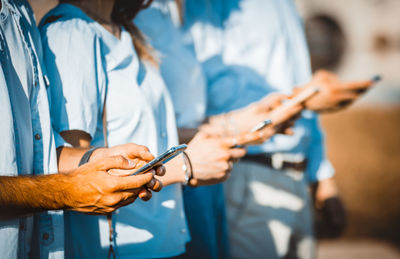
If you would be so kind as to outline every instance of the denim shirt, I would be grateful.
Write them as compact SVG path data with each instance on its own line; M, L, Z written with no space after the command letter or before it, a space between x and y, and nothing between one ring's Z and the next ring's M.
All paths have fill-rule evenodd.
M0 130L3 141L0 150L0 175L8 176L27 175L40 175L58 172L53 134L51 128L48 102L46 89L49 85L41 65L41 44L32 11L28 3L22 0L16 1L2 0L2 8L0 14L0 59L1 63L0 78L0 95L1 107L0 116L2 123ZM63 258L63 219L62 212L46 212L16 219L0 221L0 258L25 258L29 256L37 258Z
M307 83L311 77L311 71L308 51L302 22L292 0L187 0L185 11L185 29L193 36L197 56L202 63L207 79L207 114L212 115L226 112L243 107L262 98L272 92L281 92L289 94L294 87ZM317 115L309 111L305 111L302 116L296 123L293 136L276 135L262 145L249 147L249 154L267 153L274 156L275 154L296 160L304 158L308 160L307 176L310 181L322 180L330 177L335 173L325 154L324 139Z
M200 62L196 58L191 38L186 36L180 28L175 1L171 0L157 0L152 3L150 7L143 10L136 16L134 22L144 34L148 37L150 45L159 53L160 59L160 72L171 94L174 105L178 128L196 128L205 120L206 100L206 82Z
M182 30L178 14L175 0L157 0L152 2L151 6L141 11L133 21L148 38L151 45L160 55L160 72L171 94L176 114L178 127L198 127L205 118L206 107L207 103L206 96L207 85L201 64L197 59L194 51L192 38ZM225 217L225 209L223 187L222 183L210 186L202 186L194 188L184 188L183 192L184 206L191 237L191 241L187 244L184 258L228 258L229 251L228 246L227 227Z

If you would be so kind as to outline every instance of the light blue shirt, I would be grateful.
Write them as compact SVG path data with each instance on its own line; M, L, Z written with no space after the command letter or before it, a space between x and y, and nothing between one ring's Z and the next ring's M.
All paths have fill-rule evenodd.
M0 59L1 63L0 76L0 99L1 107L0 116L1 120L0 133L3 139L0 149L0 175L14 176L21 175L37 175L57 173L57 165L54 141L50 120L46 89L48 85L44 71L41 65L42 54L40 40L31 8L26 1L14 1L2 0L2 8L0 14ZM33 258L63 258L64 233L62 212L47 212L28 217L5 221L0 221L0 258L28 258L30 252Z
M201 65L196 58L191 40L191 37L187 37L179 28L179 21L178 12L174 1L168 0L161 0L152 2L151 7L141 11L133 21L148 38L150 44L158 52L160 60L160 68L161 74L171 94L174 104L177 122L178 127L191 128L196 128L204 121L206 108L206 82Z
M205 118L207 84L200 62L196 58L191 37L181 29L177 7L175 0L155 0L150 7L141 11L135 19L134 22L148 38L151 45L160 55L160 70L172 97L179 127L197 128ZM194 188L186 187L183 192L185 211L190 231L191 240L186 247L185 258L228 258L228 246L227 227L225 217L224 193L222 183L210 186L202 186Z
M51 79L55 83L51 89L52 122L55 130L59 132L69 130L81 130L91 135L93 146L102 146L104 142L102 119L103 108L106 107L107 133L107 141L110 146L132 142L148 146L152 154L159 154L178 142L173 106L166 88L157 70L147 63L140 63L133 46L129 33L122 29L120 40L115 37L77 7L67 4L60 4L43 18L41 30L44 47L45 59ZM115 233L115 241L114 245L118 258L151 258L175 256L184 252L185 244L189 239L182 202L181 185L175 184L164 188L160 193L154 193L150 202L144 202L139 199L133 204L122 208L112 215ZM109 229L105 216L90 216L77 213L67 213L66 256L73 258L98 258L107 256L109 241ZM55 21L46 23L48 17L55 17Z
M208 99L207 114L217 114L227 112L247 105L262 98L268 94L277 91L285 93L290 93L294 87L308 82L311 77L309 56L302 23L291 0L250 0L236 1L222 0L218 1L198 0L187 0L185 16L186 22L186 29L193 35L197 56L202 61L208 82ZM294 160L308 159L307 175L310 181L320 180L331 177L335 172L325 156L324 140L317 117L314 113L305 110L302 117L296 123L294 136L277 135L262 145L249 148L249 153L261 153L280 154Z

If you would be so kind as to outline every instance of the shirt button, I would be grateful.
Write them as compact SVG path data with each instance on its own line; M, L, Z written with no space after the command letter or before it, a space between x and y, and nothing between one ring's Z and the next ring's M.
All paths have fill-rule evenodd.
M35 134L35 136L34 136L36 140L40 140L41 139L41 135L39 134Z
M167 135L166 132L162 132L161 135L164 139Z
M44 233L42 236L43 240L48 240L49 238L49 234L48 233Z
M181 229L180 233L181 232L183 234L187 233L186 232L186 229Z

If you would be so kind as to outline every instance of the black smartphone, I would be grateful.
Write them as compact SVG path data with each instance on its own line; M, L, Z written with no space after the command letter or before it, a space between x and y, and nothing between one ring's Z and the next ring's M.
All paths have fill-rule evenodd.
M381 81L382 77L378 74L374 76L371 78L371 82L372 81L375 83Z
M131 175L133 175L142 174L156 167L166 163L172 159L173 158L180 154L185 150L186 150L187 146L186 144L176 146L172 147L162 154L155 158L145 165L137 170L136 172Z

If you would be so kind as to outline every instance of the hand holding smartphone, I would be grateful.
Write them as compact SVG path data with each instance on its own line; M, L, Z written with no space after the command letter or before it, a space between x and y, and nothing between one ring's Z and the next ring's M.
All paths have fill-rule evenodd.
M308 87L303 89L297 94L290 99L286 101L281 105L273 110L272 111L269 117L274 124L277 125L284 122L288 119L287 115L291 110L294 107L306 101L313 96L318 93L320 87L316 86L311 86L313 87Z
M162 165L166 163L175 157L180 154L185 150L186 150L187 146L186 144L182 144L171 148L162 154L158 156L142 167L140 168L134 173L131 175L135 175L142 174L158 166Z
M265 141L265 140L272 136L266 136L254 133L261 131L267 126L273 124L278 125L285 122L301 110L295 107L302 103L314 95L318 92L318 86L313 87L305 88L299 94L295 95L292 99L288 100L281 105L271 111L269 115L269 119L267 119L254 126L249 132L244 134L236 139L240 144L233 145L233 148L242 148L248 144L253 144L259 140Z

